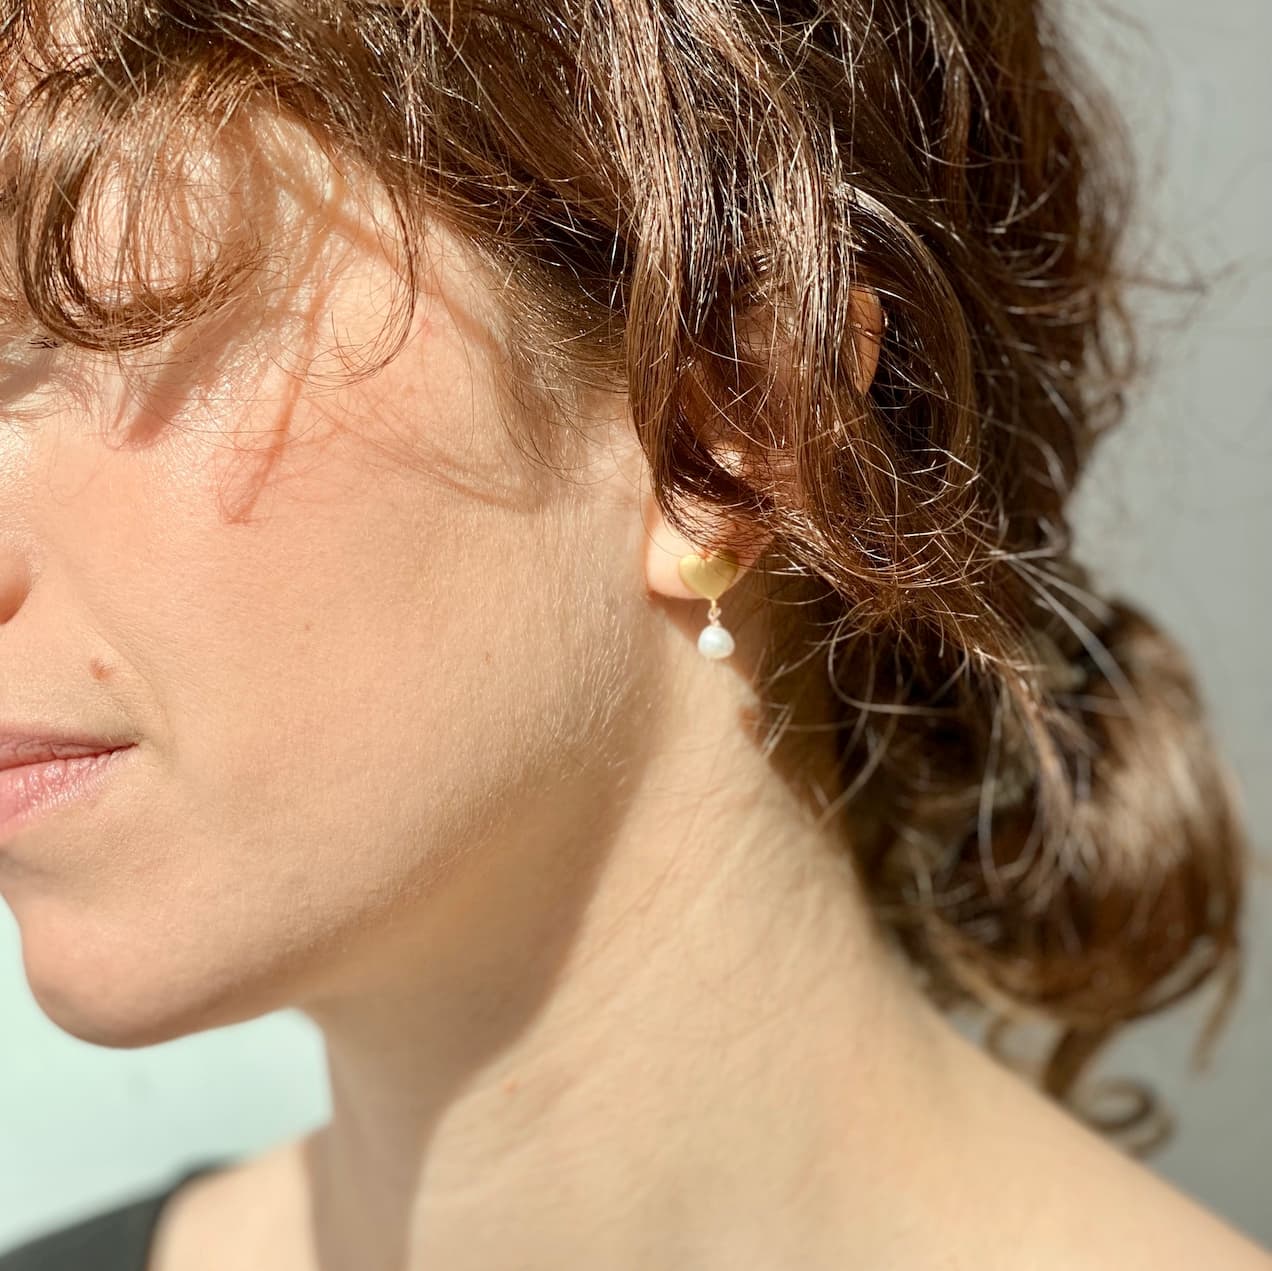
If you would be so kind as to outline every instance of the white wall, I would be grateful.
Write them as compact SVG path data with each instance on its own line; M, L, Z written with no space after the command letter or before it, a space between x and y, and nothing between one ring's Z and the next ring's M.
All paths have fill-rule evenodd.
M1160 364L1120 435L1113 436L1080 493L1079 547L1104 582L1148 609L1193 654L1221 744L1242 780L1262 872L1250 884L1247 981L1209 1073L1190 1075L1187 1055L1212 996L1136 1027L1112 1048L1099 1071L1145 1078L1161 1093L1178 1117L1177 1139L1152 1163L1155 1169L1272 1246L1272 866L1272 678L1268 661L1272 622L1272 254L1267 233L1272 222L1272 81L1266 52L1272 44L1272 7L1261 0L1198 4L1193 0L1079 0L1069 6L1136 128L1158 262L1176 276L1191 268L1209 277L1210 289L1186 328L1158 331ZM1181 308L1159 302L1144 313L1154 325ZM1099 16L1110 9L1142 24L1141 32Z

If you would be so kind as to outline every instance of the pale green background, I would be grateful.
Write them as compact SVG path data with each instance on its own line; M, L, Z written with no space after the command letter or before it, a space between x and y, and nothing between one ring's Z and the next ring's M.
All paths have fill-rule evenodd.
M1187 259L1209 273L1228 265L1187 334L1162 333L1162 364L1151 389L1140 394L1124 433L1104 452L1081 492L1080 545L1103 581L1149 608L1194 653L1220 735L1243 780L1260 851L1272 854L1272 691L1268 686L1272 599L1269 547L1272 543L1272 451L1267 418L1272 399L1268 230L1269 224L1272 8L1263 0L1198 5L1192 0L1118 0L1117 10L1143 23L1150 46L1091 0L1073 0L1070 18L1097 52L1137 126L1150 198L1159 219L1160 259L1177 268ZM56 1030L35 1007L22 977L16 924L0 905L0 1246L166 1181L173 1172L198 1159L252 1153L325 1120L328 1107L318 1034L304 1018L289 1012L141 1051L114 1052L79 1042ZM1179 1137L1152 1166L1267 1244L1272 1240L1272 897L1266 876L1251 889L1248 983L1210 1074L1189 1076L1187 1053L1207 1000L1134 1030L1114 1048L1105 1067L1150 1080L1180 1115Z

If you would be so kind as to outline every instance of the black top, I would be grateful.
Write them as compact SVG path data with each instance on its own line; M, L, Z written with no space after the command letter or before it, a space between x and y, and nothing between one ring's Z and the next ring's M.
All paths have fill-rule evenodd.
M174 1178L160 1190L141 1196L113 1209L95 1214L63 1228L45 1233L0 1253L0 1271L145 1271L161 1210L170 1197L188 1180L228 1165L228 1161L203 1162Z

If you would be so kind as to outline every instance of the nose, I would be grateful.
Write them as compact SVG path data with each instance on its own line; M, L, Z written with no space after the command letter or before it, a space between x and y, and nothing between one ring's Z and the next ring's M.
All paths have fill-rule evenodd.
M25 556L0 540L0 625L7 623L21 608L31 584L30 572Z

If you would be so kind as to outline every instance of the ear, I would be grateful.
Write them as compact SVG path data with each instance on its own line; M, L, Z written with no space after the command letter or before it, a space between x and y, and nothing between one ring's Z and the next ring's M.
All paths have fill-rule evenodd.
M647 587L650 592L681 599L702 599L686 586L678 571L681 557L693 553L705 556L710 550L723 548L731 552L740 565L738 579L760 557L773 536L769 535L741 540L728 526L722 525L718 536L709 543L693 543L668 523L651 492L642 496L642 515L645 532L645 574ZM877 370L886 321L878 293L872 287L854 286L850 293L850 320L857 367L854 381L859 392L864 393L869 390Z
M772 536L742 540L730 536L728 528L722 527L719 537L708 543L697 543L688 539L667 522L651 491L642 494L641 506L644 529L644 573L648 592L678 599L701 600L699 595L687 587L680 575L679 564L682 557L691 554L705 555L714 550L729 550L740 566L737 578L759 558Z
M854 379L857 390L864 395L872 385L878 366L886 321L878 293L872 288L854 285L850 292L850 310L857 369Z

